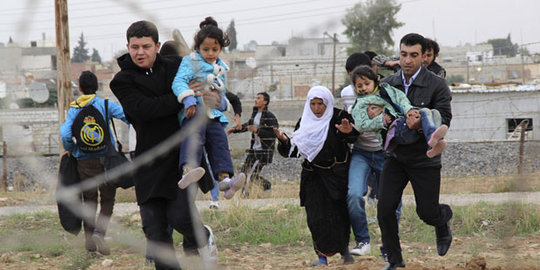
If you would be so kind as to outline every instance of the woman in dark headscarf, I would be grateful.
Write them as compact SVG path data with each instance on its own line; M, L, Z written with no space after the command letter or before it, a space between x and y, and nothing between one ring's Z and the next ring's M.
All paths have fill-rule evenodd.
M314 249L320 259L312 265L327 265L327 257L339 253L343 256L345 265L354 261L348 250L350 227L346 199L350 158L349 148L347 144L355 141L359 134L352 124L352 117L348 113L333 106L334 99L331 92L324 86L316 86L309 90L302 117L296 125L295 131L290 138L284 133L277 129L274 130L279 141L278 150L283 157L296 157L301 156L305 158L302 167L300 189L300 204L305 207L308 226L311 231Z

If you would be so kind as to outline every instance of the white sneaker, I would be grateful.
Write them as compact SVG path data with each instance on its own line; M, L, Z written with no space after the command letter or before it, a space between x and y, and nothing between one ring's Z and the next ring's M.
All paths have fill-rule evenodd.
M351 254L361 256L369 254L371 252L370 243L364 242L359 242L361 243L357 243L357 244L350 252Z
M211 209L219 209L220 206L219 201L211 201L209 207Z
M220 191L228 191L226 190L230 189L230 185L231 179L227 177L227 178L224 179L218 183L219 192Z
M204 176L205 172L204 168L200 167L195 168L189 171L184 175L182 177L178 183L178 187L182 189L186 188L191 184L198 181Z
M218 253L217 246L215 240L216 239L211 229L208 225L204 225L204 226L209 232L208 241L206 246L202 248L199 249L199 252L203 259L204 260L210 262L217 262L218 258Z

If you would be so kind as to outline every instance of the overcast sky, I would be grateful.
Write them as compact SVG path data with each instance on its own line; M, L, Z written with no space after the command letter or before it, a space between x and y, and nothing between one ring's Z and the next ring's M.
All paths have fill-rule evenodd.
M240 50L249 40L254 40L261 44L269 44L274 41L285 43L291 36L322 37L325 31L331 34L337 32L340 40L347 40L341 33L345 30L340 22L347 10L359 1L336 0L149 0L68 0L71 50L76 44L82 31L85 35L89 49L96 48L104 60L109 60L116 51L126 48L125 31L132 22L142 19L150 20L156 22L160 31L160 40L165 41L171 38L170 31L176 27L182 32L189 46L200 21L209 15L213 16L224 30L233 18L236 24L237 36ZM443 46L453 46L468 43L479 43L494 38L505 38L509 32L514 43L540 43L540 0L396 0L403 5L396 17L404 26L394 31L394 37L397 42L405 33L416 32L428 37L434 38ZM0 42L6 43L11 35L16 42L27 44L32 40L40 40L43 33L54 41L55 30L54 0L3 0L0 12ZM540 44L529 45L530 50L540 52Z

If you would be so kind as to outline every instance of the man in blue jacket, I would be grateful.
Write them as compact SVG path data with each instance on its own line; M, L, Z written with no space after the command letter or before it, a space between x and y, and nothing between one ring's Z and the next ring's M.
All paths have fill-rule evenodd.
M92 106L100 112L107 124L113 117L128 123L124 114L122 107L114 102L108 101L108 116L105 115L105 100L96 96L98 85L97 77L91 71L83 71L79 78L79 89L82 95L72 102L65 121L60 128L63 147L69 154L74 156L77 160L77 168L81 181L94 177L104 172L103 162L107 151L107 147L99 151L83 151L72 138L79 134L73 134L72 129L79 113L87 106ZM98 187L83 191L83 201L85 208L90 210L91 218L87 218L83 220L84 231L86 240L85 245L86 250L90 252L97 251L104 255L110 254L110 250L104 240L105 233L113 210L116 191L116 187L107 184L103 184ZM115 146L114 138L108 129L103 135L108 132L109 136L104 136L104 139L110 138L110 146ZM100 203L100 212L96 220L95 216L97 209L98 189L101 198Z

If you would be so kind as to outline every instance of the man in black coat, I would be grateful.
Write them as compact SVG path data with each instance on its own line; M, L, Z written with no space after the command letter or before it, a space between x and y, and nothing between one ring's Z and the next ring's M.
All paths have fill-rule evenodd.
M423 135L420 140L412 144L406 145L399 145L393 150L387 152L387 158L382 171L379 190L379 201L377 209L377 215L382 235L383 245L388 255L388 263L384 269L394 269L405 266L402 257L398 233L398 225L395 212L400 202L403 191L409 181L414 191L418 215L424 222L436 228L438 254L443 257L449 249L452 239L449 222L452 216L452 210L447 204L439 204L441 155L431 158L426 157L427 144ZM423 55L426 49L424 36L416 34L407 34L400 40L400 62L401 70L382 80L393 86L404 91L413 106L439 110L442 118L442 123L449 126L452 117L451 108L451 94L445 80L430 72L422 65ZM416 109L408 115L407 125L419 114Z
M440 48L437 42L431 39L427 38L426 39L426 49L425 56L423 61L423 65L430 71L431 71L440 77L444 79L446 78L446 70L435 61L439 53L440 49Z
M228 134L233 133L240 133L248 131L252 132L251 136L250 149L246 150L247 156L243 165L241 171L247 174L251 169L254 163L258 160L257 165L251 177L252 181L257 182L261 185L264 191L271 190L271 182L259 175L264 165L272 163L273 156L275 148L275 144L276 136L273 129L279 127L277 119L273 113L268 110L268 105L270 101L270 96L265 92L259 92L255 100L255 105L253 108L253 112L250 118L246 123L242 124L240 128L232 128L226 131Z
M126 116L136 131L137 141L135 153L136 157L149 151L180 130L177 114L182 109L171 89L171 85L181 60L179 57L161 57L158 53L160 45L158 38L158 30L153 23L146 21L139 21L132 24L127 31L128 53L118 58L118 63L121 69L115 76L110 85L111 89L122 105ZM175 256L172 238L167 229L169 224L176 230L183 234L190 243L196 243L194 229L206 233L206 239L211 235L210 231L204 228L199 218L191 219L188 201L187 190L178 189L177 183L181 176L179 168L179 146L169 150L164 154L154 159L152 163L142 167L136 172L135 187L137 202L140 208L143 230L148 241L155 244L155 269L181 269ZM198 247L206 245L204 240ZM190 249L197 250L196 245Z

